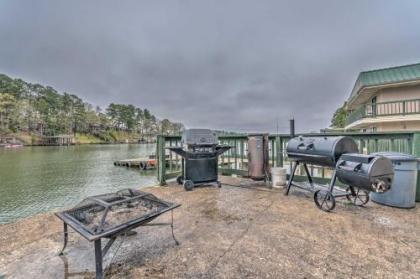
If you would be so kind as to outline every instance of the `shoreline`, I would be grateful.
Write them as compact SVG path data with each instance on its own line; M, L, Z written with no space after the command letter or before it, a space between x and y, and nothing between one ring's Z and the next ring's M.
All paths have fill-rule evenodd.
M25 146L64 146L71 145L94 144L128 144L143 143L142 139L145 139L144 143L155 143L156 136L150 137L151 136L146 137L141 134L132 133L124 131L107 131L98 136L98 134L82 133L59 135L56 137L66 137L62 142L55 140L52 144L47 137L36 134L24 132L18 132L14 133L8 132L0 134L0 143L9 144L21 144Z
M36 144L23 144L22 148L23 147L47 147L55 146L60 147L72 146L87 145L131 145L136 144L140 145L145 144L156 144L156 142L138 143L140 142L127 142L129 143L123 142L89 142L85 143L77 143L65 145L56 145Z

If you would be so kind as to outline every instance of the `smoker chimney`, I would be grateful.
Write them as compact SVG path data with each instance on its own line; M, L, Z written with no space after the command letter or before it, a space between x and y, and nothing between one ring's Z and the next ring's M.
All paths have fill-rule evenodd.
M293 118L291 119L290 120L290 137L293 138L295 137L295 122Z

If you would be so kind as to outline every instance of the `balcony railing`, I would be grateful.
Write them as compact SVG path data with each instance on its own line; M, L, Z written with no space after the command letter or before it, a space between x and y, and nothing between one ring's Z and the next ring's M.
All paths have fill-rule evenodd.
M370 118L386 116L403 115L420 114L420 99L409 100L388 102L384 102L373 104L365 104L360 107L349 114L346 121L346 125L350 125L350 124L363 118Z

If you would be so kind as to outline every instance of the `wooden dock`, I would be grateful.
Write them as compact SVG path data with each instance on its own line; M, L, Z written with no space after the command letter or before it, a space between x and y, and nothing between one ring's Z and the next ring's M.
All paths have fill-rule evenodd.
M137 158L120 160L114 161L114 165L117 166L121 166L134 168L138 168L144 170L148 170L156 168L156 159L154 158L149 158L143 157L141 158Z

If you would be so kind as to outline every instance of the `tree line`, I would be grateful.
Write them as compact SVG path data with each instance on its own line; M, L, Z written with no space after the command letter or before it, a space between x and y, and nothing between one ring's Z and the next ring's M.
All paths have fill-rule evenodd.
M4 133L21 131L45 136L63 134L85 133L105 137L109 131L125 131L142 135L152 136L160 133L172 135L177 134L184 129L183 124L172 122L167 119L160 120L147 109L143 109L130 105L112 103L104 110L98 106L94 106L84 101L76 95L64 92L60 93L52 87L29 83L19 79L14 79L4 74L0 74L0 132Z

